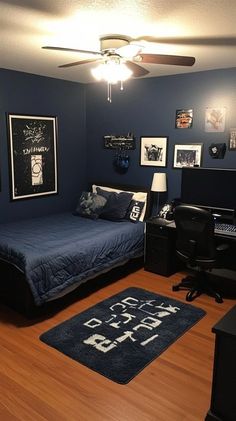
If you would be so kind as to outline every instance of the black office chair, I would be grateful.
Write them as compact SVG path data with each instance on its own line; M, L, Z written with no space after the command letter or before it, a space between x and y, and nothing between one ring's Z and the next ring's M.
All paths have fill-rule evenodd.
M188 265L195 268L197 272L192 276L188 276L182 280L179 284L173 286L171 290L176 291L180 289L185 289L189 290L186 296L186 301L191 301L203 293L205 293L215 298L216 302L221 303L223 302L221 295L213 289L208 280L206 271L215 267L218 266L219 253L224 251L229 247L225 244L222 244L216 247L214 233L214 216L208 211L194 206L186 205L180 205L175 208L174 218L177 232L176 251L178 257Z

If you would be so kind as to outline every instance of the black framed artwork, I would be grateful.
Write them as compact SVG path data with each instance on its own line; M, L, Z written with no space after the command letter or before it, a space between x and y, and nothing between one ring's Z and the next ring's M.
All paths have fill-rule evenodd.
M13 114L7 114L9 149L9 155L11 194L11 200L17 200L55 194L58 194L57 165L57 118L53 116L40 116Z
M167 151L168 137L160 136L149 136L145 137L141 137L140 144L140 166L149 166L166 167L167 163Z

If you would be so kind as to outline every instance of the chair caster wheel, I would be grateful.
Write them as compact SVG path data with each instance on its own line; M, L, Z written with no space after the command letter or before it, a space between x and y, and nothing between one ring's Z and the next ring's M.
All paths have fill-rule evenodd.
M195 296L194 298L192 291L189 291L186 296L186 301L190 302L194 300Z
M172 287L172 291L178 291L179 290L179 286L177 285L173 285Z

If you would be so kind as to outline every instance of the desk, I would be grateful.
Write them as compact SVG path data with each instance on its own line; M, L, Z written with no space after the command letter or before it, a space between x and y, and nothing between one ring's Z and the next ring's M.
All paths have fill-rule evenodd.
M165 276L169 276L184 268L185 266L176 256L175 248L176 236L176 229L174 221L168 221L162 218L150 218L146 223L145 250L144 269L151 272ZM227 254L224 269L227 270L223 273L221 269L221 275L217 274L216 276L224 277L228 278L226 271L229 270L232 272L236 271L236 237L221 235L223 234L215 234L216 242L222 243L222 241L230 244L230 248ZM213 269L211 273L215 276ZM236 279L236 278L235 273L233 278Z
M236 305L213 327L212 331L216 334L215 343L215 351L212 389L211 406L204 421L235 421L236 417L236 402L235 398L236 382L236 361L235 357L236 351Z

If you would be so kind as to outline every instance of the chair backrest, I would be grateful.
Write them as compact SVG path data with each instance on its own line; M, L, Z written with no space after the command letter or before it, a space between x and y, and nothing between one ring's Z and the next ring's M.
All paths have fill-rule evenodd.
M180 205L175 208L174 218L176 226L177 234L176 248L177 254L181 259L190 262L190 264L198 264L205 263L206 267L209 263L209 267L215 262L216 256L216 250L214 236L214 216L208 211L194 206L186 205Z

